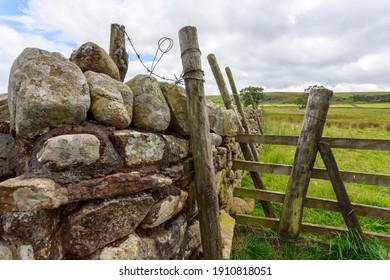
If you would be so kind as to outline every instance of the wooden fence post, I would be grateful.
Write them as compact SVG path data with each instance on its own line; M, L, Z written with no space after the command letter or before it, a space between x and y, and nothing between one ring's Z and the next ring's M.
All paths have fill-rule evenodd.
M118 24L111 24L110 46L109 55L114 61L118 67L120 75L121 81L123 82L125 78L128 68L128 55L126 51L125 27Z
M209 54L207 58L217 84L224 102L226 109L231 109L235 111L232 100L228 91L223 77L215 56L214 54ZM242 152L245 159L249 161L258 161L258 155L256 149L252 143L251 148L248 144L240 143L240 147ZM264 184L258 172L250 172L251 177L254 184L255 188L262 189L266 189ZM274 218L275 216L271 203L266 201L260 201L264 212L266 216ZM244 134L244 128L240 125L240 132Z
M199 48L197 33L197 28L188 26L183 28L179 32L179 38L183 70L183 76L188 97L188 109L190 128L190 135L192 151L194 163L196 188L199 213L199 217L202 245L205 259L222 259L222 248L221 233L219 219L219 209L218 198L216 193L215 178L211 147L210 133L210 129L205 99L203 74L200 56L201 52Z
M300 135L298 141L292 170L290 176L282 209L281 217L278 230L278 233L282 238L295 239L299 236L303 212L303 204L307 191L318 148L317 143L321 138L330 102L333 92L323 87L315 87L310 90L308 100L306 111Z
M328 143L322 142L318 142L318 147L322 158L325 165L338 201L339 206L345 222L349 230L355 230L359 235L358 241L361 241L363 237L363 233L352 205L338 169L337 163L332 152Z
M234 80L232 73L229 67L226 67L225 69L228 79L232 92L239 114L241 115L242 123L244 130L245 134L250 134L250 131L249 126L242 107L238 93Z

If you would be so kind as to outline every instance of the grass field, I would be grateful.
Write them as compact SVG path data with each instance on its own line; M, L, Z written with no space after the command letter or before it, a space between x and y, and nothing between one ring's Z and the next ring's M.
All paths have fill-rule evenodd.
M327 137L334 137L390 139L390 103L366 104L352 103L331 103L323 135ZM252 229L246 230L244 235L241 229L237 228L233 258L258 258L275 259L278 254L282 254L284 259L320 259L327 258L317 250L317 245L310 245L304 253L301 247L294 248L295 245L279 245L270 249L264 247L271 246L268 241L277 238L271 234L267 237L267 242L258 245L258 232L254 235ZM279 102L275 104L267 104L263 105L264 117L263 123L265 134L270 135L299 135L305 111L292 104ZM360 172L390 174L390 151L377 151L342 149L333 149L339 169ZM390 208L390 188L385 187L346 183L346 188L352 202ZM265 162L287 164L292 165L296 147L272 145L263 145L260 151L259 160ZM344 221L340 213L306 208L304 211L303 222L341 227L345 227ZM329 181L312 179L308 189L308 196L336 199L333 189ZM381 233L390 234L390 222L368 218L358 217L363 230ZM287 188L288 176L269 174L261 174L263 180L267 189L282 192ZM265 250L270 253L265 256L260 255L252 256L240 256L246 241L248 246L245 250L251 254L255 251ZM258 203L256 209L250 214L254 215L265 216ZM243 181L243 186L254 187L248 175ZM325 244L343 244L345 237L340 237L342 241L327 240ZM324 167L321 158L317 156L315 167ZM274 203L274 209L280 217L281 204ZM291 251L286 256L277 250ZM377 257L359 256L363 258L374 259ZM373 251L384 251L383 247Z
M390 109L352 108L330 108L323 136L330 137L371 138L379 138L390 139ZM376 151L341 149L333 149L340 170L347 170L361 172L390 174L390 151ZM264 130L266 135L299 135L303 118L304 111L293 108L266 107L264 111ZM352 202L363 203L390 208L390 189L385 187L371 186L352 184L346 184ZM284 164L293 164L295 147L272 145L263 145L260 154L260 161ZM304 221L308 222L317 223L321 222L330 225L342 226L344 223L340 215L336 213L324 213L321 217L319 210L313 210L305 209ZM307 195L336 199L329 181L317 180L312 179ZM270 174L261 174L268 190L285 191L289 177ZM364 220L364 229L370 231L377 231L390 234L390 223L386 222ZM324 168L324 165L318 155L315 166Z

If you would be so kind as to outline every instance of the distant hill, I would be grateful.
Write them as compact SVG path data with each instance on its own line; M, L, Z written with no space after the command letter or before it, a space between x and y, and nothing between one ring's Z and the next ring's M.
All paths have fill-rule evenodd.
M268 99L265 103L275 103L290 104L294 104L296 99L304 92L264 92ZM335 92L332 99L332 103L349 103L353 101L351 97L358 95L372 96L385 95L389 95L390 92ZM217 104L222 105L224 104L220 95L210 95L205 97L210 100Z

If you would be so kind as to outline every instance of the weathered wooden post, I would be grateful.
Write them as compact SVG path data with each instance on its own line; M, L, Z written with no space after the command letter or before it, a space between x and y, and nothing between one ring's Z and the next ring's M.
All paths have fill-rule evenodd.
M240 100L236 86L234 80L231 70L229 67L226 67L225 69L228 79L232 92L237 108L238 111L241 116L242 122L243 127L246 134L249 134L250 132L249 126L244 113Z
M109 55L113 59L119 70L121 81L123 82L125 78L128 68L128 55L126 51L125 27L118 24L111 24L110 46Z
M281 219L279 224L278 233L282 238L295 239L299 236L303 212L303 204L307 191L311 175L311 171L313 167L318 149L317 143L321 138L330 102L333 92L323 87L313 87L310 91L305 116L303 122L301 133L299 137L292 170L290 176L282 209Z
M183 76L188 97L188 111L190 127L190 134L195 173L195 178L199 215L202 244L205 259L222 259L222 249L221 234L219 220L219 211L218 198L216 193L214 169L212 155L210 135L210 129L205 99L203 74L200 57L201 53L198 42L197 31L195 27L188 26L183 28L179 31L179 37L183 70Z
M235 111L233 104L233 100L232 100L228 91L222 74L214 54L209 54L207 57L215 79L217 83L219 90L224 102L226 109L231 109ZM249 161L258 161L258 156L253 144L251 145L254 147L249 148L248 144L240 143L240 147L242 152L245 159ZM258 172L250 172L251 177L254 183L255 188L260 189L265 189L265 186ZM262 207L267 217L276 217L272 207L271 203L266 201L261 201ZM244 134L244 128L240 126L240 132Z

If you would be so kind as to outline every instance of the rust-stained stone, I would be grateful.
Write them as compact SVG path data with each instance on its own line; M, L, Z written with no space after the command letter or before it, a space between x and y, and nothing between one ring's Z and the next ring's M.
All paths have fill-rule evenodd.
M142 197L132 197L109 200L101 201L90 201L68 216L63 226L62 231L63 244L65 253L77 258L85 257L93 253L97 250L107 245L132 233L147 214L154 201L151 196L146 196Z
M69 201L74 202L87 200L111 198L120 195L126 195L136 193L144 190L161 187L172 184L172 180L164 175L154 174L146 176L141 176L140 172L134 171L129 173L118 173L107 176L103 178L100 178L83 181L76 184L70 184L66 186L69 194Z
M126 195L139 192L147 189L158 188L172 184L172 180L166 176L155 174L145 176L141 176L139 172L132 172L130 173L118 173L101 178L82 181L76 184L71 184L63 186L48 178L25 178L19 177L7 180L0 183L0 211L35 211L45 209L52 209L68 203L87 200L111 198L120 195Z

